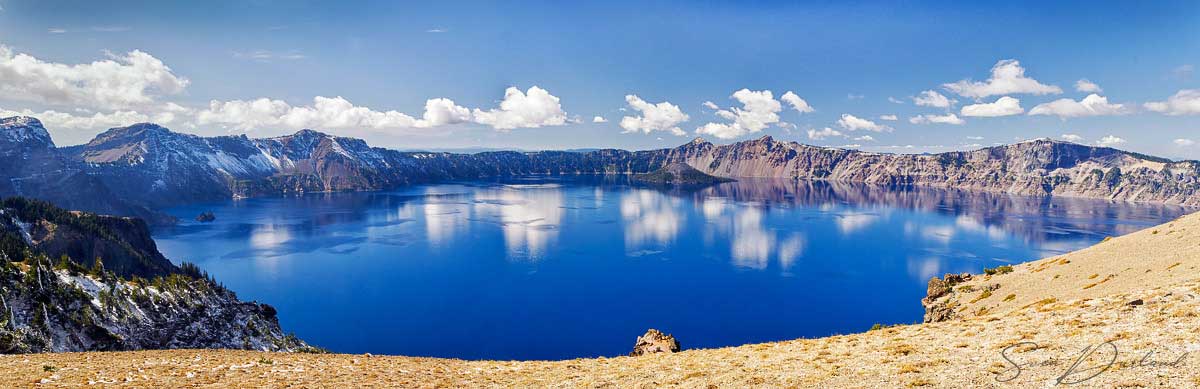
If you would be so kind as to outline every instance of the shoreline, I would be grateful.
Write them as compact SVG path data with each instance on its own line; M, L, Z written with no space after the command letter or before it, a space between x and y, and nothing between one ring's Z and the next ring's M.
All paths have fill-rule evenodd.
M1085 364L1105 371L1082 382L1103 386L1167 385L1172 387L1199 386L1200 355L1190 352L1200 346L1200 297L1200 214L1193 214L1073 252L1015 265L1010 273L974 276L951 293L967 312L986 311L937 322L886 327L859 333L635 357L585 358L555 361L484 361L361 354L308 354L221 350L166 350L123 352L11 355L0 357L4 381L70 385L113 381L136 386L204 386L251 385L272 387L289 385L312 386L349 385L487 387L667 386L684 387L730 386L963 387L999 387L1042 385L1065 376L1071 381L1085 378L1071 362L1084 355ZM981 298L983 288L964 289L960 287L995 284L994 292ZM1079 269L1095 269L1097 275L1111 268L1115 275L1091 277ZM1087 346L1115 350L1079 354ZM1139 261L1127 261L1127 253L1142 253ZM1057 281L1049 288L1041 277ZM1017 292L1029 295L1004 298Z

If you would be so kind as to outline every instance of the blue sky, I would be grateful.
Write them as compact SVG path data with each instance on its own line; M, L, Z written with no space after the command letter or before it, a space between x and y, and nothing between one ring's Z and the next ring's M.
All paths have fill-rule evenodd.
M1200 2L1012 2L976 4L965 2L599 2L587 4L556 2L438 2L434 4L277 1L183 2L128 1L119 3L0 0L0 97L0 111L38 114L61 144L80 144L104 129L140 119L159 121L176 130L206 135L239 134L274 136L307 126L393 148L513 147L526 149L612 147L637 149L675 146L699 135L721 144L768 135L804 143L893 152L917 152L972 148L1038 137L1063 138L1174 157L1200 158L1200 59ZM986 84L994 68L1024 70L1024 79ZM954 104L915 105L914 98L932 90ZM798 108L781 97L790 90L812 109ZM430 99L437 99L433 116L423 116ZM1004 97L1020 100L1017 104L992 104ZM627 96L647 103L640 112ZM1082 78L1098 88L1076 88ZM966 79L966 89L945 86ZM965 111L967 105L990 104Z

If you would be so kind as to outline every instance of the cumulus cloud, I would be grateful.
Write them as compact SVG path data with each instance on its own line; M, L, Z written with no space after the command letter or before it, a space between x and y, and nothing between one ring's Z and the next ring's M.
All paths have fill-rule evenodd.
M991 70L991 76L988 80L981 82L966 79L953 83L943 84L943 88L963 96L977 99L996 95L1017 94L1022 93L1039 95L1063 93L1060 87L1043 84L1034 79L1025 76L1025 70L1016 59L1006 59L996 63Z
M1183 138L1173 139L1173 143L1177 146L1184 147L1189 147L1195 145L1195 140Z
M810 113L815 110L802 98L791 91L787 91L781 96L780 100L790 105L795 110L802 113Z
M1111 115L1121 115L1129 112L1123 104L1109 103L1106 97L1100 96L1096 94L1091 94L1079 101L1064 98L1050 102L1037 105L1029 111L1029 115L1052 115L1064 118Z
M881 120L890 121L894 121L898 120L898 119L897 115L892 114L894 115L880 115L879 118Z
M915 104L919 106L923 106L939 108L948 108L955 104L957 101L949 98L933 90L926 90L912 98Z
M474 118L477 123L489 125L498 130L509 130L517 128L535 128L545 126L564 125L567 121L567 116L561 107L559 98L536 86L531 86L525 93L515 87L506 88L505 95L498 109L491 109L486 111L479 109L474 110Z
M1195 115L1200 114L1200 89L1187 89L1179 91L1164 101L1144 103L1145 108L1152 111L1174 116L1183 115Z
M666 131L678 136L686 135L686 132L677 126L681 123L689 120L689 116L681 111L679 107L666 101L655 104L647 102L635 95L626 95L625 99L630 108L640 113L640 116L624 116L619 124L625 133L640 132L648 134L654 131Z
M316 96L310 106L292 106L285 101L263 98L252 100L210 101L209 108L197 113L196 118L199 124L220 124L243 130L266 128L334 128L339 129L370 128L375 129L415 127L417 120L406 114L395 111L378 112L366 107L356 106L341 96L331 97Z
M1106 147L1110 147L1125 143L1126 143L1126 140L1112 135L1108 135L1103 137L1095 143L1099 146Z
M1091 93L1099 93L1103 92L1102 88L1097 84L1090 81L1086 79L1081 79L1075 82L1075 89L1080 92Z
M1061 137L1064 140L1077 143L1081 142L1085 139L1083 137L1076 134L1062 134Z
M593 123L605 123L609 121L605 118L601 116L594 116L592 120Z
M807 130L807 135L809 139L816 140L821 140L832 137L846 137L846 135L841 132L828 127L826 127L820 130L811 129Z
M36 112L27 109L19 111L0 109L0 117L19 116L30 116L39 118L48 129L88 130L118 127L141 122L157 122L162 124L169 123L174 117L164 116L155 117L134 111L118 111L110 113L93 113L89 115L79 115L51 110Z
M774 98L771 90L753 91L746 89L740 89L730 96L742 104L741 108L736 107L728 109L717 110L714 114L732 122L728 123L708 123L696 129L697 133L711 135L721 139L730 139L761 131L770 125L780 121L778 113L782 110L782 104Z
M0 93L6 98L77 107L108 109L122 109L152 104L158 96L182 93L189 83L187 79L176 75L160 60L144 52L135 50L124 55L109 54L110 58L83 64L67 64L47 62L23 53L15 53L9 47L0 45Z
M871 142L876 141L874 140L876 139L869 135L865 135L853 138L853 140L860 141L866 141Z
M995 117L1015 115L1023 113L1024 111L1018 99L1007 96L1004 96L991 103L983 103L964 106L961 110L961 114L966 117Z
M893 130L890 127L878 124L872 121L854 116L849 114L842 114L840 119L836 123L844 129L851 131L863 130L877 132L889 132Z
M456 105L454 101L446 98L437 98L427 100L425 106L425 110L421 120L416 121L412 126L421 128L438 126L466 122L472 120L472 115L470 110L464 107Z
M909 122L913 124L943 124L960 125L966 122L953 113L949 113L944 115L927 114L910 117Z

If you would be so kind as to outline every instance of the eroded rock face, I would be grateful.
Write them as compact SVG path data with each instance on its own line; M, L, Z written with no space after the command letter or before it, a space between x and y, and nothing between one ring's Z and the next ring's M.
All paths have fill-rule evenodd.
M678 341L672 336L661 332L655 329L649 329L645 334L637 338L634 348L629 356L638 356L659 353L674 353L680 351L680 346Z
M408 152L372 147L362 140L303 130L291 135L261 139L238 136L204 137L179 133L147 122L109 130L85 145L57 149L36 118L0 118L0 195L20 195L45 199L70 208L110 214L150 217L150 209L191 202L294 193L388 189L409 184L518 175L600 174L644 174L674 164L689 166L707 175L733 178L754 177L863 183L885 186L919 186L1035 196L1050 195L1200 206L1200 162L1171 160L1103 147L1094 147L1045 139L967 151L917 155L875 153L807 145L765 137L721 146L699 139L674 148L638 151L608 149L585 152L553 151L525 152L506 151L465 154L438 152Z
M970 280L973 276L968 273L963 273L959 274L946 274L940 279L935 277L930 279L927 289L927 296L921 300L925 309L924 322L928 323L933 322L938 322L953 319L955 314L954 310L955 304L953 297L954 291L953 287L958 284Z
M310 349L305 343L283 332L278 323L275 309L267 305L242 301L193 265L175 266L158 251L144 222L138 219L103 216L60 209L45 202L20 198L0 199L0 353L14 353L189 348L227 348L278 351L292 351Z

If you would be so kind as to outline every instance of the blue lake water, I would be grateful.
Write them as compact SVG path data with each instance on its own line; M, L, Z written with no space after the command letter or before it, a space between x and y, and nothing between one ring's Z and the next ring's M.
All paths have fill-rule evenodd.
M1041 258L1085 247L1103 239L1158 224L1188 212L1185 208L1076 199L1023 197L944 190L766 180L743 180L697 190L664 190L633 186L621 175L534 178L407 187L391 192L320 194L190 205L169 210L185 222L154 232L159 247L171 260L195 262L244 299L270 303L278 309L281 325L309 342L336 352L498 359L555 359L626 354L643 331L654 327L675 335L685 348L716 347L863 331L872 325L920 322L927 279L949 272L979 272L983 268ZM205 209L215 212L216 222L204 224L190 220Z

